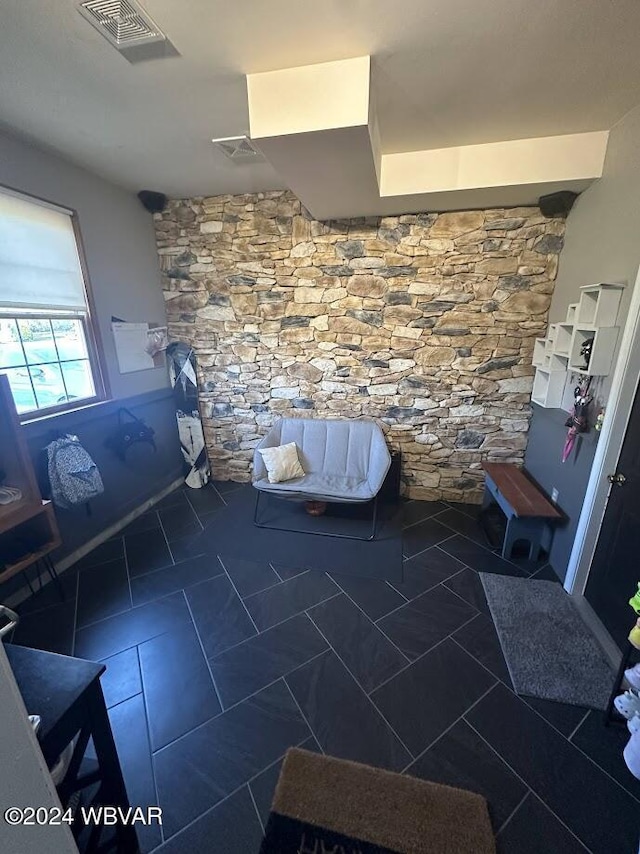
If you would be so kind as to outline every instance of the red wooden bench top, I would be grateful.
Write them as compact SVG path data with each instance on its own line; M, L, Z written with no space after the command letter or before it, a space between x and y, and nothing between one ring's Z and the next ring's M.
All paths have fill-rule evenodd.
M529 517L562 518L562 514L558 510L539 490L523 471L513 464L507 463L493 463L483 462L482 467L499 489L518 517Z

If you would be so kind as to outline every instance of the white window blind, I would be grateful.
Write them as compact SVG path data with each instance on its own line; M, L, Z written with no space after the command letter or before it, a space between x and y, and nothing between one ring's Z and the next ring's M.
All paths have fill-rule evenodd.
M0 308L55 309L77 311L86 310L85 290L71 214L6 193L0 192Z

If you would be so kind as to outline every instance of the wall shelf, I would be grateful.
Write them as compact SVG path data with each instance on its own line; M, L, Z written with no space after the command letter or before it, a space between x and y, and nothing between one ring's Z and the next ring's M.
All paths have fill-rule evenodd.
M547 408L562 407L569 375L573 373L589 376L607 376L611 370L618 338L619 328L615 325L619 309L623 286L602 283L580 287L580 301L568 306L566 320L550 325L546 337L534 339L533 365L536 369L531 401ZM581 354L582 346L590 339L594 339L588 366Z
M552 354L549 361L548 370L551 372L566 372L569 368L569 356L562 354Z
M549 371L542 369L536 370L532 394L532 401L545 408L556 408L560 406L563 397L567 374L566 371Z
M611 369L619 331L618 327L576 327L572 340L568 370L585 375L598 376L607 376ZM594 339L588 367L580 352L583 345L590 339Z
M545 351L545 338L536 338L534 344L533 359L532 363L534 367L544 367Z
M577 306L575 321L575 326L598 327L614 327L616 322L623 286L606 284L598 284L581 287L580 301Z
M572 338L574 328L573 324L566 322L557 325L556 335L554 342L553 352L558 355L564 356L568 356L570 352Z
M552 353L554 350L558 326L558 324L551 324L549 328L545 342L545 353Z

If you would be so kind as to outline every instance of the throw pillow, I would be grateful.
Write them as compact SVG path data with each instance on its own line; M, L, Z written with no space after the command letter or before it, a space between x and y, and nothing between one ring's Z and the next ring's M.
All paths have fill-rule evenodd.
M292 442L278 447L259 449L259 452L262 456L268 475L268 479L270 483L278 483L299 477L303 477L305 473L299 461L296 444Z

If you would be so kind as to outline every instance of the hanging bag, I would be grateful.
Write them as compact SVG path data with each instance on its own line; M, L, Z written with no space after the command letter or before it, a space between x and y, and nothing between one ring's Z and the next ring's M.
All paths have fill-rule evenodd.
M118 411L118 425L116 429L107 440L105 444L125 463L126 453L133 444L143 442L150 444L155 452L157 450L154 438L155 431L142 420L138 418L129 410L121 407Z
M80 443L77 436L66 435L51 442L47 447L48 472L52 499L57 507L69 509L86 503L104 492L103 482L95 462Z

